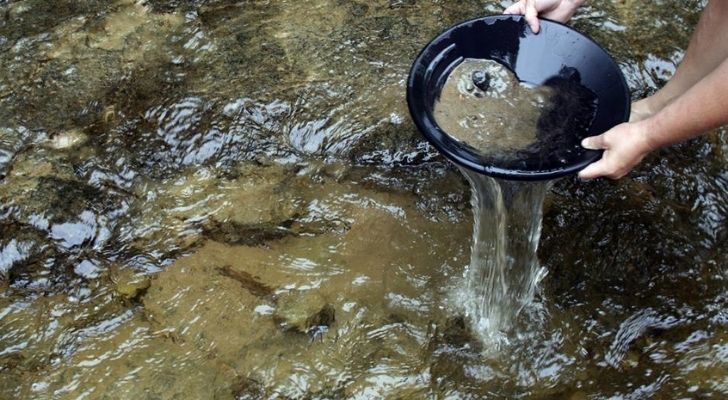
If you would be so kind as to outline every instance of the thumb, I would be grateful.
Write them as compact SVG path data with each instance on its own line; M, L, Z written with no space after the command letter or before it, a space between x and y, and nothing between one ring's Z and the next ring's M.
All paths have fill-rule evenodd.
M598 150L607 149L608 147L605 141L604 134L596 136L588 137L582 140L581 144L585 149L594 150Z
M515 3L507 8L503 11L503 14L510 15L521 15L525 14L525 9L524 5L522 1L518 1L520 2Z
M540 24L538 18L538 12L535 5L533 0L525 0L525 18L534 33L538 33L540 29Z

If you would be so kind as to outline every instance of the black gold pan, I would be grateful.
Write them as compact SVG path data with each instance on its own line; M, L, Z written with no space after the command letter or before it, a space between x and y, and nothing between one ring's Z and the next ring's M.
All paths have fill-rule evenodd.
M503 179L518 180L548 180L575 173L601 157L602 152L582 149L579 143L584 137L598 135L619 124L628 120L630 113L630 93L624 77L616 63L602 47L585 35L561 23L542 19L540 33L534 34L521 16L498 15L479 18L467 21L450 28L433 39L419 54L410 71L407 88L407 100L413 120L425 138L450 160L461 166L480 173ZM588 124L580 124L578 129L569 129L568 138L557 143L541 143L541 149L547 149L547 153L534 151L512 160L505 160L487 156L447 135L437 124L433 116L433 107L450 72L465 58L486 59L498 61L515 73L519 80L534 85L550 85L553 81L582 86L593 97L594 105ZM546 118L553 121L563 117L557 112Z

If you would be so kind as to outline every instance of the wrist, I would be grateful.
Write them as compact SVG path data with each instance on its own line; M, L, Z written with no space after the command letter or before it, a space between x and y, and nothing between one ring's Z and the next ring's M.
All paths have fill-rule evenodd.
M675 96L671 94L663 88L651 96L647 97L645 100L647 101L653 115L658 113L668 105L671 103Z
M660 125L661 123L661 118L659 110L657 113L643 120L634 123L637 129L638 142L641 150L646 154L655 150L665 145L659 141L659 137L656 133L661 131Z

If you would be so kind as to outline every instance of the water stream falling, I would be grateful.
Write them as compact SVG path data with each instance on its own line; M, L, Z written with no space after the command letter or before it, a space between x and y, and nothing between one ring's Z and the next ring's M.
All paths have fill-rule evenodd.
M502 180L483 175L461 168L462 172L471 184L474 225L470 264L465 273L465 282L459 297L467 315L471 320L476 330L486 342L497 344L506 341L504 333L521 310L532 301L538 283L545 275L545 269L540 266L537 255L542 223L542 208L545 195L552 182L526 182Z

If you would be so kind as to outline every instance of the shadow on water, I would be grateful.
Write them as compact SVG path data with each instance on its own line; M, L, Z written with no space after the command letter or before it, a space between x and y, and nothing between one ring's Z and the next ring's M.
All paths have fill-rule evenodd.
M430 38L457 21L502 10L500 2L347 1L271 2L187 1L46 2L0 0L0 398L500 398L718 398L726 396L727 297L725 293L728 201L728 138L723 130L653 155L630 178L617 182L559 181L545 194L543 232L538 258L549 272L535 301L514 323L507 350L491 356L448 304L448 295L469 264L472 229L468 182L422 141L407 118L403 87L411 60ZM670 1L658 3L594 2L574 20L574 25L604 43L623 68L635 97L654 91L673 73L695 23L701 2Z

